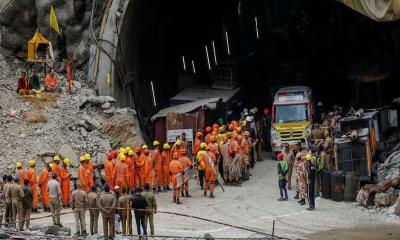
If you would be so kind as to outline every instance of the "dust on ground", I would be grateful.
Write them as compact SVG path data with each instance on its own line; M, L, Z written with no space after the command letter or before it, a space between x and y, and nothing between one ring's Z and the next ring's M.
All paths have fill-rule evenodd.
M387 225L366 225L356 226L348 228L337 228L325 231L317 232L310 235L306 237L311 240L317 240L321 239L330 240L375 240L379 239L380 240L396 240L400 239L400 225L389 224Z

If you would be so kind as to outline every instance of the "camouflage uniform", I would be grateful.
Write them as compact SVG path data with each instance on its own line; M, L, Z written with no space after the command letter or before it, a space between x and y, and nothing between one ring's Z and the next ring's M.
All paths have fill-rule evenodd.
M305 161L302 156L301 160L300 160L296 158L295 162L296 172L296 181L297 185L296 188L296 192L300 194L299 195L300 199L306 199L307 195L307 189L306 170L306 161Z

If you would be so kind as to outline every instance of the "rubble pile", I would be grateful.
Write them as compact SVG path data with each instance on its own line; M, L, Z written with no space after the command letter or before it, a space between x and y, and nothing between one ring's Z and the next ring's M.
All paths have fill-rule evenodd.
M362 187L358 194L356 199L359 205L366 207L372 211L374 211L382 213L386 212L390 214L395 214L400 216L400 196L399 198L400 190L400 177L397 177L390 180L386 180L378 184L367 184Z
M398 177L400 176L400 143L399 143L389 152L388 156L384 162L378 166L378 180L381 181Z
M34 96L30 97L21 97L16 92L18 78L21 71L17 63L8 64L0 60L0 130L1 134L0 143L0 156L0 172L13 172L15 168L15 162L19 160L26 164L30 159L37 159L39 169L46 163L51 161L51 157L57 154L70 158L73 167L79 167L78 156L87 152L93 155L94 164L100 164L104 159L104 154L113 147L121 146L118 144L131 145L141 143L143 139L135 115L135 111L131 109L119 109L115 106L116 100L108 96L96 96L94 91L84 85L83 74L76 70L73 93L49 97L54 102L37 104L29 98L38 98L43 102L47 101L45 92L41 97Z

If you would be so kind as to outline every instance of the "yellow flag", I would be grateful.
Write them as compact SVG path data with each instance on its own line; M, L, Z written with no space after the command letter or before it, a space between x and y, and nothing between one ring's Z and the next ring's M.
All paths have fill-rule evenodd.
M49 22L52 29L53 28L60 36L60 31L56 15L55 16L55 12L53 6L51 6L50 14L49 18Z

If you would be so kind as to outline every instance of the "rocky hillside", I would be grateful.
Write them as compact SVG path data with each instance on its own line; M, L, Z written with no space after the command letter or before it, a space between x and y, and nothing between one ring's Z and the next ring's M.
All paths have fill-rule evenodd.
M51 160L51 156L58 154L71 158L73 166L78 166L77 157L87 151L94 156L94 163L102 163L105 153L112 148L123 146L129 146L133 147L143 142L142 135L135 116L135 111L131 109L119 109L113 106L115 101L112 97L94 95L94 91L86 86L82 72L76 71L73 94L43 94L39 97L35 96L19 96L16 92L18 75L20 75L22 63L15 61L7 64L3 59L0 63L0 130L1 134L0 141L0 172L6 171L11 173L15 168L15 161L20 160L26 163L33 158L40 160L40 165ZM60 81L65 83L65 78L59 74Z

